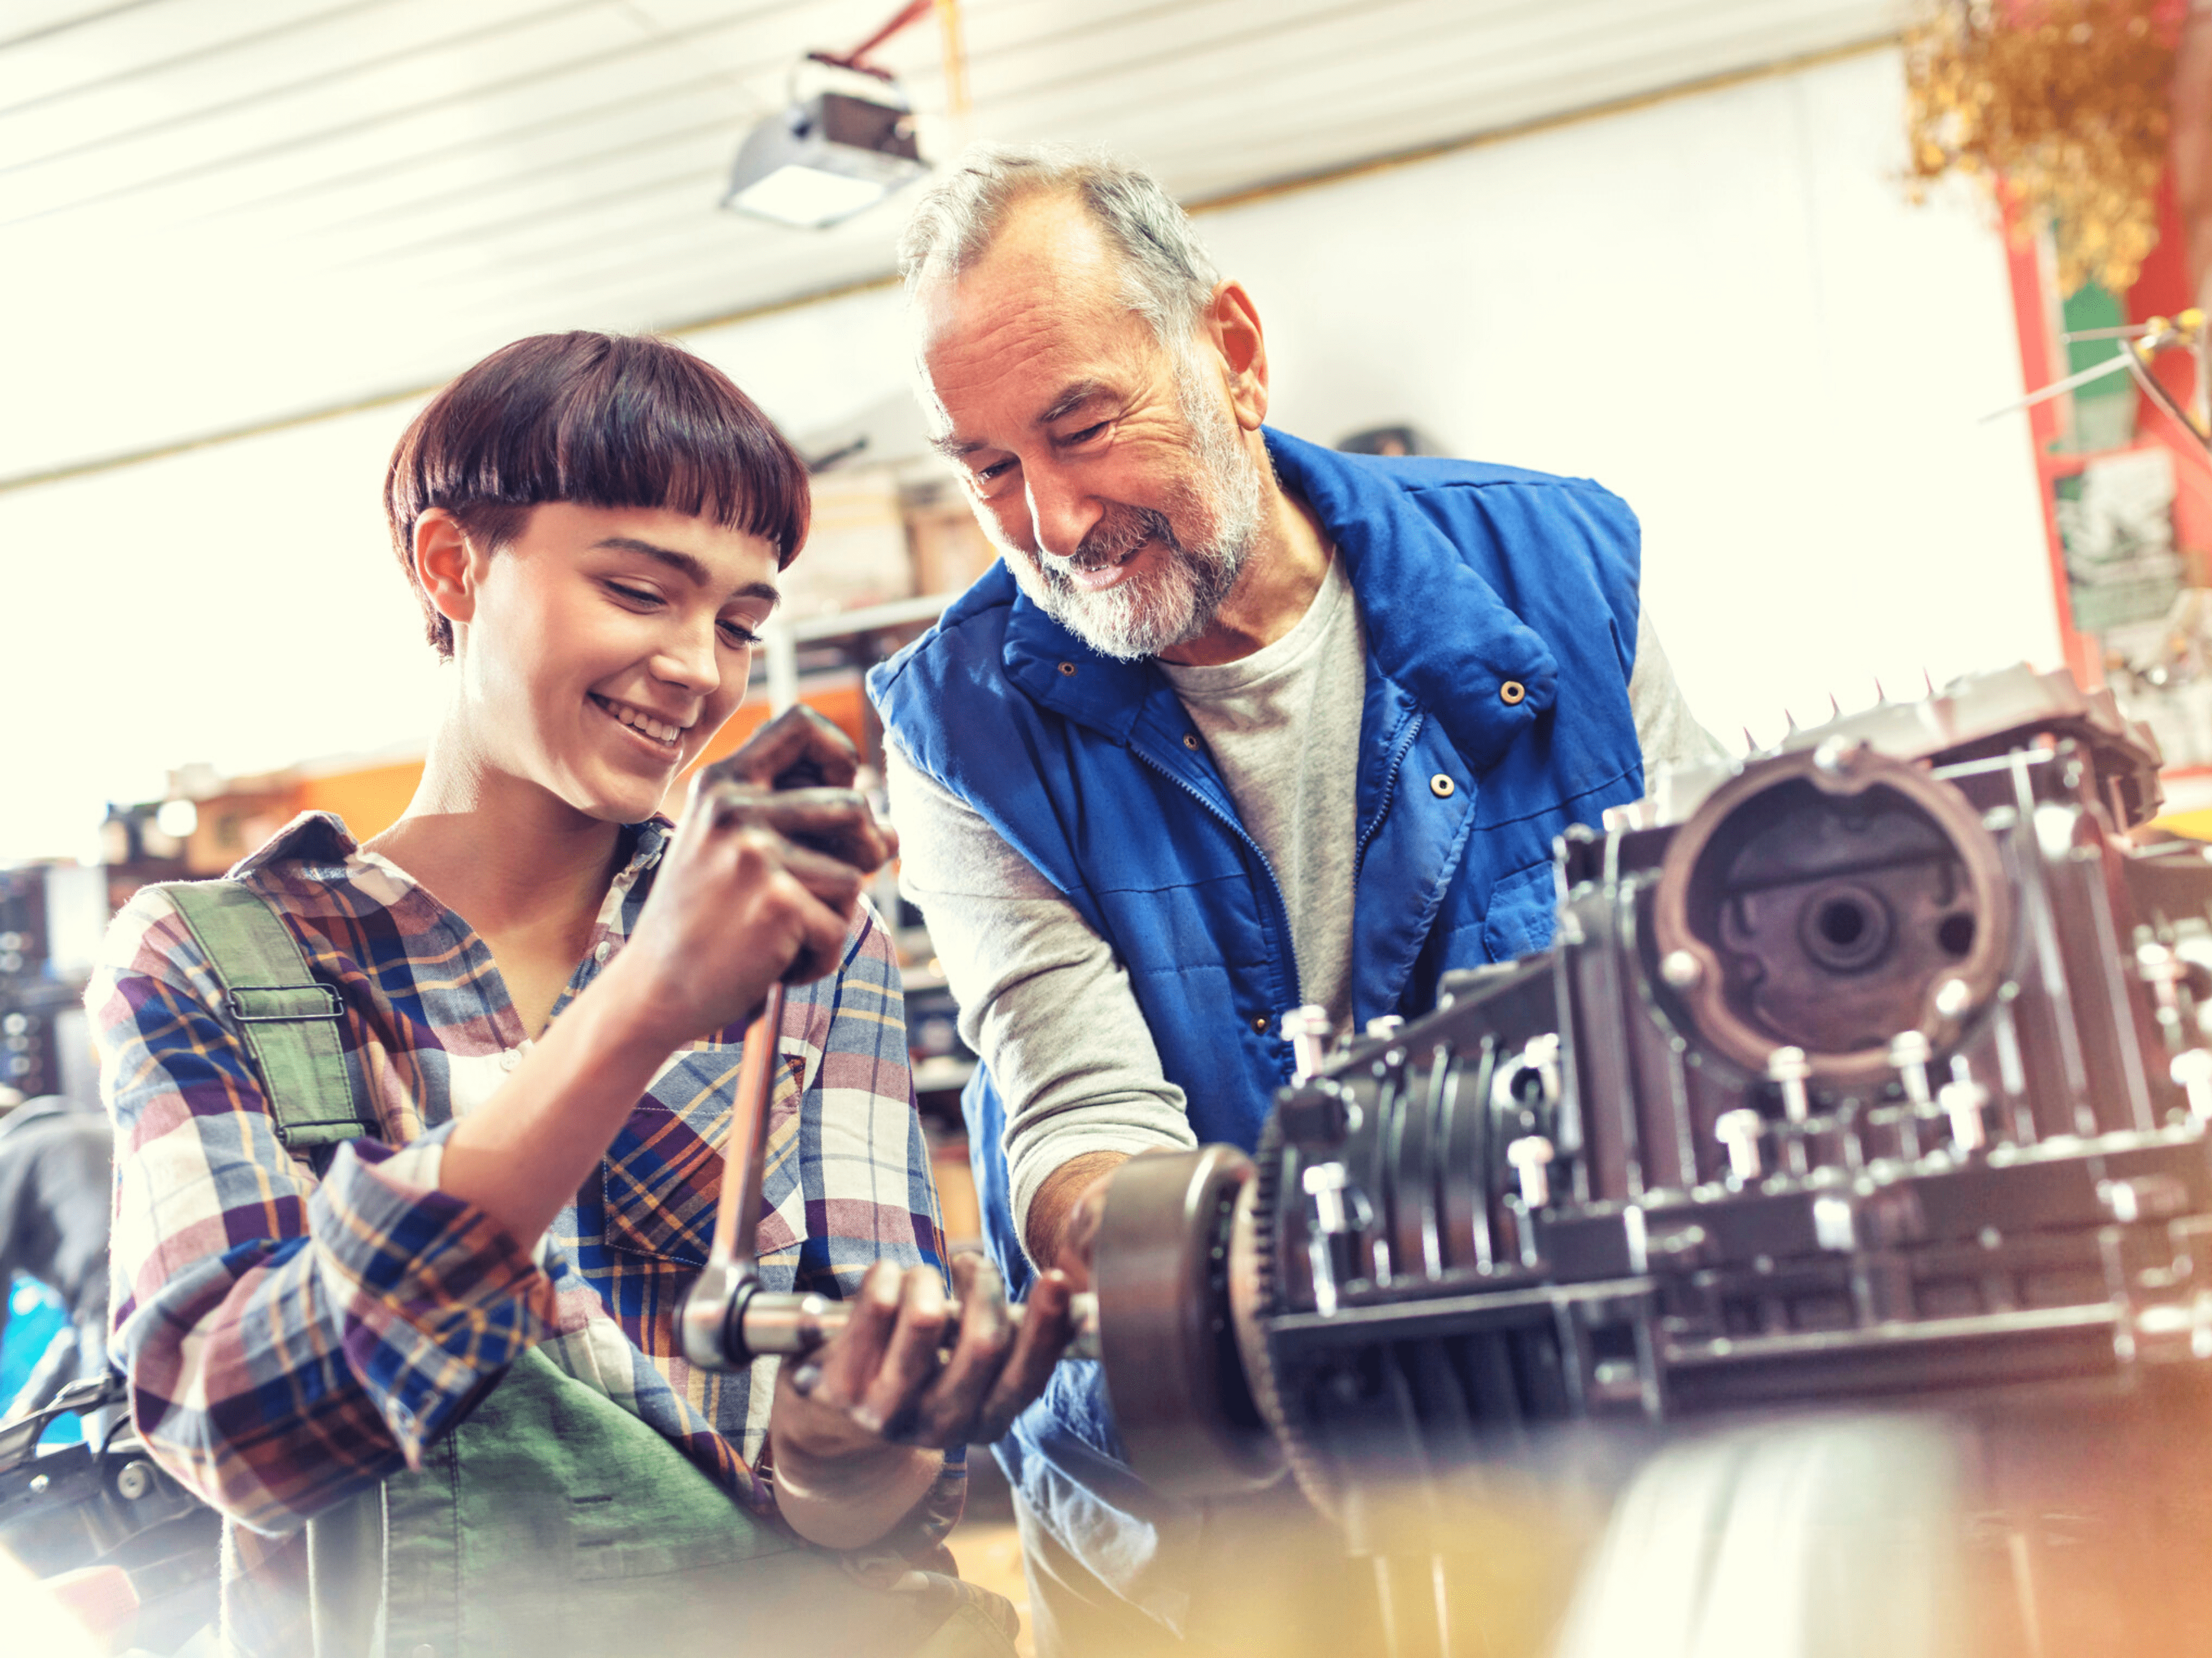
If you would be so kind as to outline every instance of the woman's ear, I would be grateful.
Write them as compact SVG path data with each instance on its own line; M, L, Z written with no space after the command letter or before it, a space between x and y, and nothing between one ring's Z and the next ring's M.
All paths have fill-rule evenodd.
M413 560L416 580L436 610L458 629L472 621L479 570L476 552L458 519L446 508L433 508L422 513L414 526Z

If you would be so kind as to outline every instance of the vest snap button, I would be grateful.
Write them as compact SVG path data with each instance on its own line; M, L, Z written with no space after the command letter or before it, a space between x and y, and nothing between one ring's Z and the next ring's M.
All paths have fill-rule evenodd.
M1522 702L1527 694L1522 683L1513 680L1507 680L1501 684L1499 691L1500 700L1508 706L1516 706Z
M1200 738L1194 733L1185 733L1182 740L1186 749L1194 751L1200 748Z
M1255 1033L1265 1035L1269 1029L1271 1022L1265 1014L1255 1017L1251 1023L1252 1028Z
M1064 661L1058 665L1060 673L1066 677L1073 677L1077 671L1076 666L1073 662Z
M1432 776L1430 782L1431 792L1438 799L1449 799L1455 793L1455 784L1449 775L1440 773Z

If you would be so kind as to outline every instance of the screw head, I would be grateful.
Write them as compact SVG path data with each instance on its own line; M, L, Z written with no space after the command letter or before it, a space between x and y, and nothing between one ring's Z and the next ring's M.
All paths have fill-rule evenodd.
M1662 959L1660 965L1661 976L1667 984L1678 990L1686 990L1694 987L1703 976L1703 969L1697 957L1688 950L1680 949L1668 952Z
M1764 1130L1765 1120L1757 1110L1743 1108L1723 1113L1715 1121L1714 1131L1717 1138L1726 1144L1740 1141L1755 1140Z
M135 1501L143 1497L152 1485L151 1468L143 1461L134 1460L125 1466L117 1475L117 1491L126 1501Z
M1937 987L1935 996L1935 1005L1937 1012L1946 1018L1957 1018L1964 1015L1972 1005L1972 990L1965 980L1954 976L1946 979Z
M1513 1140L1506 1148L1507 1161L1516 1169L1546 1166L1554 1158L1554 1149L1548 1139L1541 1136L1524 1136Z
M1821 742L1815 749L1813 763L1817 769L1826 774L1840 775L1846 770L1850 761L1862 745L1841 737L1831 737Z
M1810 1078L1812 1069L1804 1050L1796 1047L1782 1047L1772 1050L1769 1056L1767 1072L1769 1079L1777 1082L1804 1081Z

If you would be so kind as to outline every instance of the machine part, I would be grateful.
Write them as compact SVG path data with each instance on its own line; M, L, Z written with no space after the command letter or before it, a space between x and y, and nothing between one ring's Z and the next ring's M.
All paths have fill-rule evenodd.
M1506 1160L1517 1176L1520 1199L1525 1210L1540 1209L1550 1202L1550 1190L1547 1170L1555 1154L1551 1141L1540 1135L1530 1135L1509 1142L1506 1150Z
M1982 1150L1987 1143L1987 1129L1984 1114L1990 1097L1988 1090L1970 1079L1948 1083L1940 1090L1939 1103L1949 1120L1955 1156L1963 1159Z
M1294 1078L1300 1081L1316 1073L1327 1060L1327 1043L1333 1027L1326 1007L1306 1004L1283 1016L1281 1035L1293 1046Z
M217 1611L221 1517L152 1461L135 1429L121 1414L128 1391L120 1371L70 1384L46 1406L0 1430L0 1551L40 1581L102 1568L120 1574L127 1587L125 1603L136 1606L116 1637L118 1645L167 1653L214 1622ZM67 1414L82 1416L89 1436L85 1442L39 1450L38 1441L51 1422Z
M1755 1109L1740 1108L1723 1114L1715 1125L1714 1134L1728 1151L1730 1176L1740 1185L1758 1181L1762 1173L1761 1140L1766 1127L1765 1119Z
M1785 1070L1832 1084L1868 1085L1881 1080L1899 1035L1914 1032L1931 1048L1952 1045L1967 1013L1994 993L2010 949L2013 905L1996 843L1969 800L1913 765L1882 756L1866 745L1824 745L1757 762L1711 796L1668 845L1654 906L1655 946L1664 960L1686 955L1699 967L1692 983L1673 988L1698 1041L1723 1059L1790 1086ZM1967 987L1966 1005L1939 999L1938 989L1954 979Z
M704 1310L712 1310L720 1295L728 1297L713 1352L716 1362L706 1368L737 1370L762 1357L790 1357L805 1354L835 1339L850 1321L852 1304L811 1293L773 1291L760 1288L757 1278L743 1280L733 1289L709 1284L703 1293L695 1286L694 1303ZM1094 1358L1098 1356L1097 1297L1080 1291L1070 1298L1070 1317L1075 1333L1065 1352L1070 1357ZM946 1304L948 1337L957 1330L963 1304L955 1298ZM1017 1329L1025 1319L1025 1304L1016 1303L1005 1309Z
M1188 1153L1152 1152L1133 1158L1114 1175L1097 1238L1095 1280L1099 1305L1100 1352L1116 1425L1135 1465L1162 1489L1188 1497L1261 1490L1280 1477L1285 1463L1246 1381L1230 1317L1230 1244L1237 1202L1253 1178L1252 1161L1233 1148L1212 1145Z
M2131 847L2119 834L2156 802L2156 749L2065 681L2017 671L1802 732L1727 776L1562 839L1556 945L1545 954L1445 978L1433 1012L1350 1045L1280 1093L1258 1145L1256 1176L1227 1206L1155 1195L1120 1209L1124 1224L1100 1240L1102 1345L1116 1409L1144 1413L1129 1447L1140 1474L1171 1484L1218 1421L1257 1415L1310 1499L1343 1526L1352 1552L1395 1563L1425 1558L1417 1540L1376 1524L1390 1492L1434 1515L1577 1423L1602 1424L1644 1444L1796 1408L1880 1410L1902 1401L2003 1423L2058 1392L2129 1422L2155 1397L2203 1428L2212 1381L2212 864L2196 845ZM1225 1327L1203 1365L1161 1359Z

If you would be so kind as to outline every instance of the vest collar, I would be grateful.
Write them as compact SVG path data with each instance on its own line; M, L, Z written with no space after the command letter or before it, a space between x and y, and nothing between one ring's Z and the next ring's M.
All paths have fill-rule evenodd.
M1488 770L1556 696L1557 664L1552 654L1417 503L1412 492L1371 459L1340 454L1266 428L1263 435L1279 481L1310 506L1338 549L1360 609L1373 669L1405 689L1438 724L1477 774ZM1029 598L1001 563L969 596L979 604L1012 602L1002 650L1007 676L1040 705L1126 744L1149 701L1174 692L1152 660L1122 663L1094 652ZM1510 679L1526 693L1518 705L1504 702L1499 690Z

